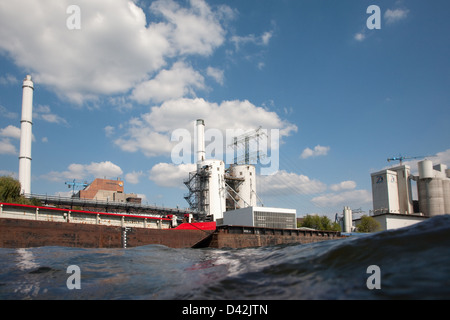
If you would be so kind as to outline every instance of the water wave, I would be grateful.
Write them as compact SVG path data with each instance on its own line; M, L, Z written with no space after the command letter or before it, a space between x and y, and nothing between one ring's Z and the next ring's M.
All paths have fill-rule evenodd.
M124 249L87 249L56 247L17 249L0 249L0 299L232 299L274 299L278 300L295 299L450 299L450 215L433 217L412 227L310 244L291 245L238 249L174 249L158 245ZM79 266L81 289L70 290L67 285L68 276L67 269L71 265ZM371 275L367 268L373 265L378 266L380 271L379 279L380 289L369 289L366 282Z

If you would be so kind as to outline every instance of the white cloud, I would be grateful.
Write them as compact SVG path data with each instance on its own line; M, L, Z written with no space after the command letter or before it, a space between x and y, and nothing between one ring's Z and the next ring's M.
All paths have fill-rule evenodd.
M221 45L225 39L225 31L222 27L219 22L223 15L221 11L217 12L213 12L209 6L202 0L190 0L190 8L183 8L178 4L171 0L160 0L152 3L151 8L154 13L164 16L169 23L170 32L168 36L172 45L182 54L193 54L208 55L212 53L213 49Z
M110 125L107 126L104 128L105 134L107 137L110 137L114 135L115 129L113 126L108 126Z
M0 105L0 113L4 118L15 119L18 117L18 113L8 111L4 106Z
M70 164L66 171L60 172L53 171L43 176L45 178L51 181L62 181L76 179L90 179L101 178L105 177L108 178L116 178L122 175L124 173L120 167L109 161L104 161L102 162L93 162L90 164L85 165L81 164Z
M348 180L349 181L343 181L338 184L334 184L330 186L330 189L334 191L348 190L355 189L356 187L356 182Z
M402 20L406 18L409 12L409 10L407 9L398 9L390 10L392 9L387 9L384 15L384 18L388 24L396 22Z
M301 158L305 159L311 157L327 155L327 154L330 149L330 147L328 146L322 146L318 145L314 147L314 150L309 148L304 149L301 155Z
M297 130L296 126L279 118L277 114L256 106L247 101L225 101L220 104L212 103L200 98L194 99L184 99L166 101L160 107L152 107L150 112L143 114L138 118L133 118L124 126L126 131L114 141L123 151L132 152L140 151L149 157L160 155L170 155L172 149L176 142L170 142L172 132L177 129L183 128L190 131L192 140L195 120L201 118L205 120L206 129L215 129L220 130L225 138L227 129L234 130L254 130L260 126L264 129L279 129L281 138L289 135Z
M17 84L19 83L18 79L14 76L10 74L7 74L3 76L0 76L0 85L4 85Z
M6 154L13 155L17 155L18 153L15 146L11 143L9 139L5 138L0 140L0 154Z
M0 136L12 138L16 139L20 139L21 133L21 129L12 125L8 125L6 128L2 129L0 129Z
M434 164L444 164L450 167L450 149L447 149L447 150L440 152L436 153L435 157L430 157L430 160L432 160Z
M269 32L264 32L262 35L258 36L251 34L244 36L236 36L236 35L231 37L231 42L233 42L235 46L235 49L238 50L244 45L248 44L252 44L262 46L266 46L270 43L269 42L273 35L273 31L267 31Z
M133 172L127 173L125 176L125 180L129 183L133 184L137 184L139 183L139 179L143 174L143 172L141 171L138 172L134 171Z
M152 79L141 83L134 89L131 95L131 99L135 100L143 104L151 101L159 103L168 100L189 96L195 96L195 89L205 89L204 79L202 75L196 71L190 66L183 62L176 62L170 70L163 70Z
M294 173L290 173L282 170L272 175L258 176L257 187L257 191L259 195L300 194L304 195L321 193L325 191L327 187L323 182L312 179L304 175Z
M68 122L63 118L51 112L51 110L49 106L45 105L38 105L33 112L33 119L40 119L50 123L62 124L67 126Z
M184 7L170 0L156 1L151 4L148 16L136 3L126 0L100 0L96 1L80 0L76 2L81 10L81 30L69 30L66 26L66 8L73 3L69 0L31 2L26 0L5 1L0 12L0 50L9 56L17 66L30 70L35 82L53 89L57 94L80 104L89 99L97 99L100 95L117 94L125 94L144 81L150 81L149 77L158 73L170 59L194 55L208 56L219 46L223 44L226 32L222 26L222 22L230 17L226 6L220 6L213 10L204 0L192 0Z
M341 205L342 206L346 205L351 206L358 206L366 204L371 203L372 199L372 193L366 190L350 190L352 191L347 191L340 193L333 193L325 194L315 197L311 201L316 205L322 207L333 207Z
M365 34L361 32L358 32L360 33L356 33L354 36L354 39L358 41L363 41L365 38Z
M185 188L183 182L189 176L188 173L192 171L196 170L196 164L184 164L176 165L165 163L157 163L149 172L149 179L154 182L159 186L166 187L172 187Z
M207 75L211 77L218 83L222 85L224 84L224 71L216 68L210 67L208 67L207 70Z

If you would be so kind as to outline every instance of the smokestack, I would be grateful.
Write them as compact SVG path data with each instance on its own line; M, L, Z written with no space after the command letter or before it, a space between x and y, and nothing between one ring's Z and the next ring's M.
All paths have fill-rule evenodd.
M205 148L205 143L204 130L205 126L204 121L203 119L198 119L197 122L196 126L197 132L197 164L205 160L205 153L206 155Z
M19 157L19 181L21 185L21 194L29 194L31 191L31 154L32 132L32 107L34 86L30 75L27 75L23 82L22 88L23 88L22 108L21 127L20 152Z

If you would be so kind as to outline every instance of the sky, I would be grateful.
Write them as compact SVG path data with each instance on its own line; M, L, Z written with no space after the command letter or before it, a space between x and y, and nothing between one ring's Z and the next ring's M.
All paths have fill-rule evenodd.
M146 204L186 208L188 204L183 197L188 191L182 182L195 167L194 156L183 152L184 162L173 152L193 144L195 119L205 119L207 134L225 141L211 155L224 161L229 132L254 130L261 127L275 139L266 152L274 171L263 173L263 164L257 164L257 192L264 206L296 209L298 216L315 213L332 217L346 206L369 213L372 208L371 173L397 164L386 159L397 156L411 157L404 162L417 172L417 162L426 157L436 163L450 164L450 19L450 3L446 0L372 1L350 0L215 0L165 1L87 0L18 0L0 2L0 175L18 176L22 82L28 73L33 77L34 89L31 193L70 196L67 181L90 182L97 178L123 179L126 193L137 193ZM175 138L179 132L184 133L183 140ZM380 10L367 10L373 5Z

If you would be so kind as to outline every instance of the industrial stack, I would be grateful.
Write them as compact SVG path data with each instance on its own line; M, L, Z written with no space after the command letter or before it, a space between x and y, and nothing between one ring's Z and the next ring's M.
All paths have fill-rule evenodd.
M23 82L22 88L23 90L22 105L21 128L19 163L19 181L21 185L21 194L31 194L31 162L32 126L32 112L33 98L34 86L30 75L27 75Z
M296 228L296 209L257 207L258 197L256 193L256 173L255 166L248 163L230 165L226 170L223 160L206 159L205 144L205 124L203 119L198 119L196 123L196 156L197 170L189 173L189 178L184 182L190 192L185 197L191 209L197 211L199 220L210 220L215 221L219 224L285 228Z

